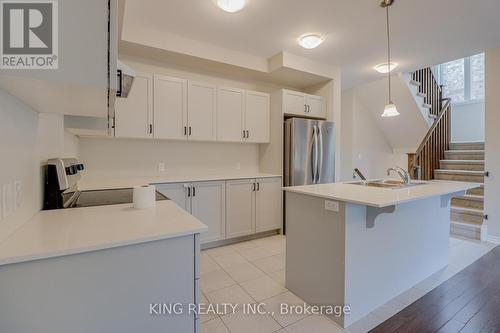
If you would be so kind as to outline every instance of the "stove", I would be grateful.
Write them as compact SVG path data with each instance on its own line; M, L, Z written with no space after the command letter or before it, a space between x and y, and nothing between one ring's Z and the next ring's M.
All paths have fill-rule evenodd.
M78 182L81 178L81 172L85 171L84 165L80 163L75 159L50 159L47 164L46 171L44 197L44 210L109 205L124 204L133 202L133 188L108 189L98 190L90 190L82 191L78 190ZM170 200L160 193L156 191L156 201Z

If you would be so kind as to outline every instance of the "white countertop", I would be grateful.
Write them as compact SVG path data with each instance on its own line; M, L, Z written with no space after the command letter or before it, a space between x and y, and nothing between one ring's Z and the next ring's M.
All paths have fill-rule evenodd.
M151 184L176 183L181 182L219 181L224 180L250 179L253 178L268 178L281 177L281 175L261 173L254 174L243 174L233 175L229 174L223 175L202 175L180 176L162 176L138 177L91 180L86 179L84 174L79 182L78 186L80 190L98 190L105 189L128 188L144 185Z
M206 230L207 226L202 223L179 207L172 201L158 201L155 208L139 209L134 209L131 204L64 209L41 211L0 244L0 265L8 264L99 250L140 243L200 233Z
M447 194L455 193L478 187L482 184L464 182L446 181L438 181L434 180L423 184L401 189L394 189L371 187L356 185L351 182L297 186L282 188L286 191L350 203L378 207L384 207L435 196L439 196Z

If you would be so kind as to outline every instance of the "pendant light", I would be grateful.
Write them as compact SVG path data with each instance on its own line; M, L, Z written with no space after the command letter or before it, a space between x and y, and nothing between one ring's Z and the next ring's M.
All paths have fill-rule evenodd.
M392 102L391 89L391 71L388 71L388 85L389 91L388 95L389 99L388 104L385 105L384 111L381 117L395 117L401 114L397 111L396 105ZM390 41L390 37L389 14L389 7L393 4L394 0L382 0L380 6L386 9L386 17L387 39L387 64L391 64Z

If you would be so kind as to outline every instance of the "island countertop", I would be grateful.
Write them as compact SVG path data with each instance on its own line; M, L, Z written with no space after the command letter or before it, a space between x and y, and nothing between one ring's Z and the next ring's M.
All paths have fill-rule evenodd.
M134 209L131 204L126 204L40 211L5 240L0 243L0 266L9 264L105 249L201 233L208 227L179 207L172 201L156 201L156 207L143 209Z
M352 182L344 182L325 184L305 185L301 186L283 187L283 191L302 194L350 203L376 207L380 208L426 198L461 192L481 186L479 183L474 183L450 181L433 180L421 184L404 188L388 188L372 187L357 185Z

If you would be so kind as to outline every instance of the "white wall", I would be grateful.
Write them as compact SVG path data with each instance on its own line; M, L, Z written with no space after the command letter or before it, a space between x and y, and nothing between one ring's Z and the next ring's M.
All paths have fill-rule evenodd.
M488 214L489 218L487 222L490 240L495 241L500 244L500 144L500 92L500 48L490 49L485 52L485 83L486 93L485 98L486 102L485 115L485 170L490 171L490 177L485 178L485 214Z
M0 154L1 158L0 169L0 203L4 197L2 189L4 185L11 186L16 182L20 182L21 186L18 198L19 198L16 210L10 208L0 213L0 241L9 236L14 230L40 210L42 205L42 165L46 158L73 155L78 155L78 140L63 130L62 123L63 117L59 115L39 114L1 88L0 90Z
M85 180L94 180L114 178L162 176L218 175L258 173L258 148L256 144L216 143L188 142L160 140L112 139L103 139L81 138L80 143L80 159L86 165L86 170L83 176ZM160 162L165 162L165 172L160 172L158 168Z
M471 103L455 105L452 106L451 128L452 132L451 139L453 141L471 141L475 142L480 141L484 141L485 137L485 105L484 101L479 103Z
M374 120L372 115L358 99L354 90L350 89L342 93L342 118L341 145L342 167L341 180L352 180L352 173L354 168L358 168L367 178L377 178L386 177L386 172L387 168L397 165L407 169L405 155L401 153L395 153L383 133L379 128Z

